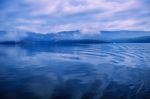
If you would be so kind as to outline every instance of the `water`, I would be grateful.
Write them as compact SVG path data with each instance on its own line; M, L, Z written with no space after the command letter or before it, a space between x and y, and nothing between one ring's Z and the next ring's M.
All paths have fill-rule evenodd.
M55 45L50 46L46 45L39 46L35 45L0 45L0 99L150 99L150 44L146 44L100 44L78 45L71 46Z

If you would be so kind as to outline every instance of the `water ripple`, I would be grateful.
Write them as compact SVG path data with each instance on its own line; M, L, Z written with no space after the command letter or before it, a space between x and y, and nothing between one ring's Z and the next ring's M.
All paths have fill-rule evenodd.
M47 46L43 48L43 46L34 47L20 46L0 46L0 65L1 63L0 72L0 99L150 99L150 63L150 44L99 44L101 45L67 46L55 46L51 47Z

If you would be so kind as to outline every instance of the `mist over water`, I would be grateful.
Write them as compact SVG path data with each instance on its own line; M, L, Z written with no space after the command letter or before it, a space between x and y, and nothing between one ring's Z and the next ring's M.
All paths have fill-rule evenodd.
M150 0L0 0L0 99L150 99Z
M150 44L120 43L116 44L90 44L68 45L41 45L43 46L35 45L0 45L0 99L150 99Z

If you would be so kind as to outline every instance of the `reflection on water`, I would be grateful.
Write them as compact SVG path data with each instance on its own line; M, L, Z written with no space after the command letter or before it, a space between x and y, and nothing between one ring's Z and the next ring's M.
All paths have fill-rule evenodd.
M64 46L57 45L49 46L45 45L41 46L32 45L19 45L11 46L1 45L0 48L0 99L150 99L150 44L101 44L99 45L86 45Z

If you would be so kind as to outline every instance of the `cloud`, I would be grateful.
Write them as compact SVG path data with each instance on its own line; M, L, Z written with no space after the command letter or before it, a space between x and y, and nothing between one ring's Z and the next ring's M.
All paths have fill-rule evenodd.
M10 32L4 33L4 34L1 34L1 38L0 38L0 41L19 41L21 40L28 35L25 32L22 32L22 31L19 32L19 31L16 32L16 31L9 31ZM21 32L21 33L20 33Z
M1 0L0 9L1 14L0 19L1 25L0 29L5 30L11 30L15 31L20 30L24 31L43 32L41 33L71 30L80 30L84 32L88 32L90 33L106 29L109 30L142 30L149 30L150 24L150 11L149 7L150 3L148 0L114 0L116 1L108 0L20 0L13 0L11 1Z

